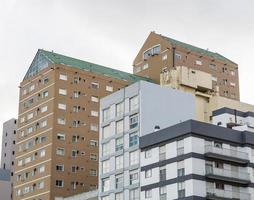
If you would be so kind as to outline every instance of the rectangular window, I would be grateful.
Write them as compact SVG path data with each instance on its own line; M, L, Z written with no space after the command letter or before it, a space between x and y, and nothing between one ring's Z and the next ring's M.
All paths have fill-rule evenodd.
M102 154L103 156L107 156L110 155L110 143L109 142L107 143L102 144Z
M49 94L48 91L44 91L42 94L43 99L44 98L48 97Z
M115 188L118 189L123 188L123 174L120 174L116 176L115 179Z
M57 123L61 125L65 125L66 121L65 123L65 118L58 118L57 121Z
M66 104L60 103L58 103L58 109L65 110L66 110Z
M62 80L67 81L67 75L61 74L59 74L59 79Z
M102 162L102 172L103 174L111 172L110 171L110 160L106 160Z
M130 152L130 158L129 163L130 161L129 165L131 165L129 166L139 164L139 151L138 150L136 151Z
M115 150L116 152L122 150L123 150L124 145L123 144L123 137L119 137L121 138L117 138L115 142Z
M80 91L74 91L73 94L73 98L80 98L78 97L82 94L81 93Z
M132 129L138 127L138 115L134 115L130 116L130 129Z
M65 152L64 148L57 148L56 150L56 154L62 156L64 156Z
M91 96L91 101L94 102L99 102L99 98L96 96Z
M139 194L139 189L132 189L132 191L131 189L129 193L130 199L131 200L139 200L140 199Z
M160 167L160 181L165 181L166 179L166 167L164 166L162 167Z
M107 108L103 110L103 121L108 121L110 118L110 108Z
M94 147L98 146L98 141L96 140L90 140L90 146L94 146Z
M167 198L167 190L166 186L162 186L164 187L160 187L160 200L166 200Z
M35 85L34 84L29 87L29 92L33 91L35 89Z
M92 82L91 84L91 88L96 89L100 88L99 87L99 83L95 82Z
M122 169L123 167L123 156L120 156L116 157L115 163L116 167L116 170Z
M146 64L144 64L141 68L141 70L144 70L148 68L149 66L147 62Z
M89 172L90 176L97 176L97 170L95 169L90 169Z
M106 86L106 91L111 92L113 92L113 86Z
M56 171L62 171L63 173L64 169L64 165L62 164L60 165L56 165Z
M130 181L130 185L137 184L139 183L139 175L138 170L132 170L134 171L130 171L129 177L130 175L129 179Z
M131 147L137 145L138 145L139 141L138 132L134 132L136 133L131 133L129 136L129 147Z
M95 161L97 161L97 154L90 154L90 160Z
M150 149L148 150L146 150L145 153L145 157L146 159L152 157L152 150Z
M62 180L56 180L56 186L59 187L64 187L64 181Z
M105 139L110 137L111 135L111 129L110 125L103 127L103 138Z
M231 70L230 73L232 76L235 76L235 71L233 70Z
M57 139L60 140L65 140L65 134L63 133L57 133Z
M38 189L43 189L44 187L44 181L40 182L38 184Z
M175 53L175 59L177 60L181 60L182 57L181 54L177 53Z
M138 96L137 96L130 98L130 99L129 103L130 101L130 111L132 111L138 109L139 105L139 101Z
M118 134L123 133L124 129L124 121L122 120L118 121L116 123L116 134Z
M98 125L96 124L90 124L90 130L92 131L96 131L97 133L98 129Z
M152 198L152 189L148 190L146 190L145 193L145 198Z
M40 128L43 128L47 126L47 120L43 120L45 121L40 122Z
M115 200L124 200L124 196L122 191L121 193L116 193L115 198Z
M184 140L181 140L177 141L177 155L183 155L184 153Z
M211 63L210 65L209 63L209 67L214 70L216 69L216 64Z
M110 179L108 178L104 178L106 179L102 179L102 192L104 192L109 191L110 187Z
M59 94L62 95L67 95L67 90L65 89L59 89Z
M162 161L160 160L165 160L166 158L166 145L162 145L164 146L160 146L159 149L159 160Z
M162 60L167 60L167 54L166 54L162 56Z
M185 182L178 182L178 198L184 198L185 196Z
M116 116L122 116L124 113L124 102L123 102L116 104Z
M184 160L182 161L177 162L177 166L178 170L177 168L178 177L184 176L185 175Z
M92 110L91 112L91 116L98 117L98 111L96 111Z
M33 118L33 113L29 113L27 116L27 120L29 120Z
M145 178L149 178L152 177L152 170L150 169L148 170L146 170L145 173Z
M45 172L45 165L41 165L39 168L39 173L41 173Z
M43 113L47 111L48 110L48 106L44 106L42 107L41 108L41 113Z
M77 157L78 156L78 152L80 151L77 150L72 150L71 153L72 158L73 157Z
M196 60L196 65L200 65L201 66L202 65L202 61L198 60Z

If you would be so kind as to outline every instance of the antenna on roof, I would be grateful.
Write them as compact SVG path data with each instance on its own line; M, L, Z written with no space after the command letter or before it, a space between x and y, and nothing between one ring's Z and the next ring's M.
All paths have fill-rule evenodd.
M53 52L55 51L51 50L52 53L55 53Z
M209 48L205 49L208 51L209 51Z

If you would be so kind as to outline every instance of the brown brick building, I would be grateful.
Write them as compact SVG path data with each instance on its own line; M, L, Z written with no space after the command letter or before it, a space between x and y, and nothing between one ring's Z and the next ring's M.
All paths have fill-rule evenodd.
M135 59L133 63L133 70L134 74L150 78L154 80L158 83L160 82L160 74L178 66L185 66L194 69L200 70L211 74L213 78L213 86L214 90L219 89L219 95L232 99L240 100L239 91L239 83L238 68L237 64L230 60L219 54L190 45L155 33L156 32L151 32Z
M57 196L64 197L91 190L97 187L98 177L98 145L99 99L119 89L139 80L148 80L148 79L105 67L83 61L40 49L37 53L20 86L19 112L16 147L14 183L14 191L13 195L15 200L50 200Z

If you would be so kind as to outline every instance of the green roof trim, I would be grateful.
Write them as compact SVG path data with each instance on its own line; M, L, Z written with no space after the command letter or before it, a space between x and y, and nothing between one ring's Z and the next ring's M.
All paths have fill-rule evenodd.
M103 75L121 80L129 81L131 82L135 82L141 80L147 81L150 82L155 82L150 79L125 72L118 70L99 65L85 61L77 59L63 55L56 53L40 49L39 49L28 71L33 71L37 72L29 75L28 73L27 73L24 79L25 79L34 75L38 73L40 70L36 64L36 68L35 70L31 70L34 68L33 66L37 57L43 57L47 59L49 64L60 64L71 67L80 69L86 71L87 71L101 75Z
M161 35L160 36L168 41L173 45L177 46L181 46L182 47L201 54L220 60L224 62L229 62L235 64L236 64L236 63L225 57L218 53L209 51L210 50L207 50L191 45L174 39Z

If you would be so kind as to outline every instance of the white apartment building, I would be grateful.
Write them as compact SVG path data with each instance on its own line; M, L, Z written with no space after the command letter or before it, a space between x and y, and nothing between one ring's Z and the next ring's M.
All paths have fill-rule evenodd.
M100 104L100 121L99 156L99 199L104 200L140 200L140 185L142 180L140 178L140 164L143 160L140 158L139 137L146 134L153 132L155 127L165 128L170 126L195 117L195 101L193 95L169 88L164 88L158 85L142 81L140 81L129 86L101 99Z
M177 124L150 134L140 137L140 168L140 200L165 200L182 199L201 200L205 199L216 200L227 200L231 199L248 200L254 199L254 136L252 132L236 130L193 120L189 120L182 123Z

